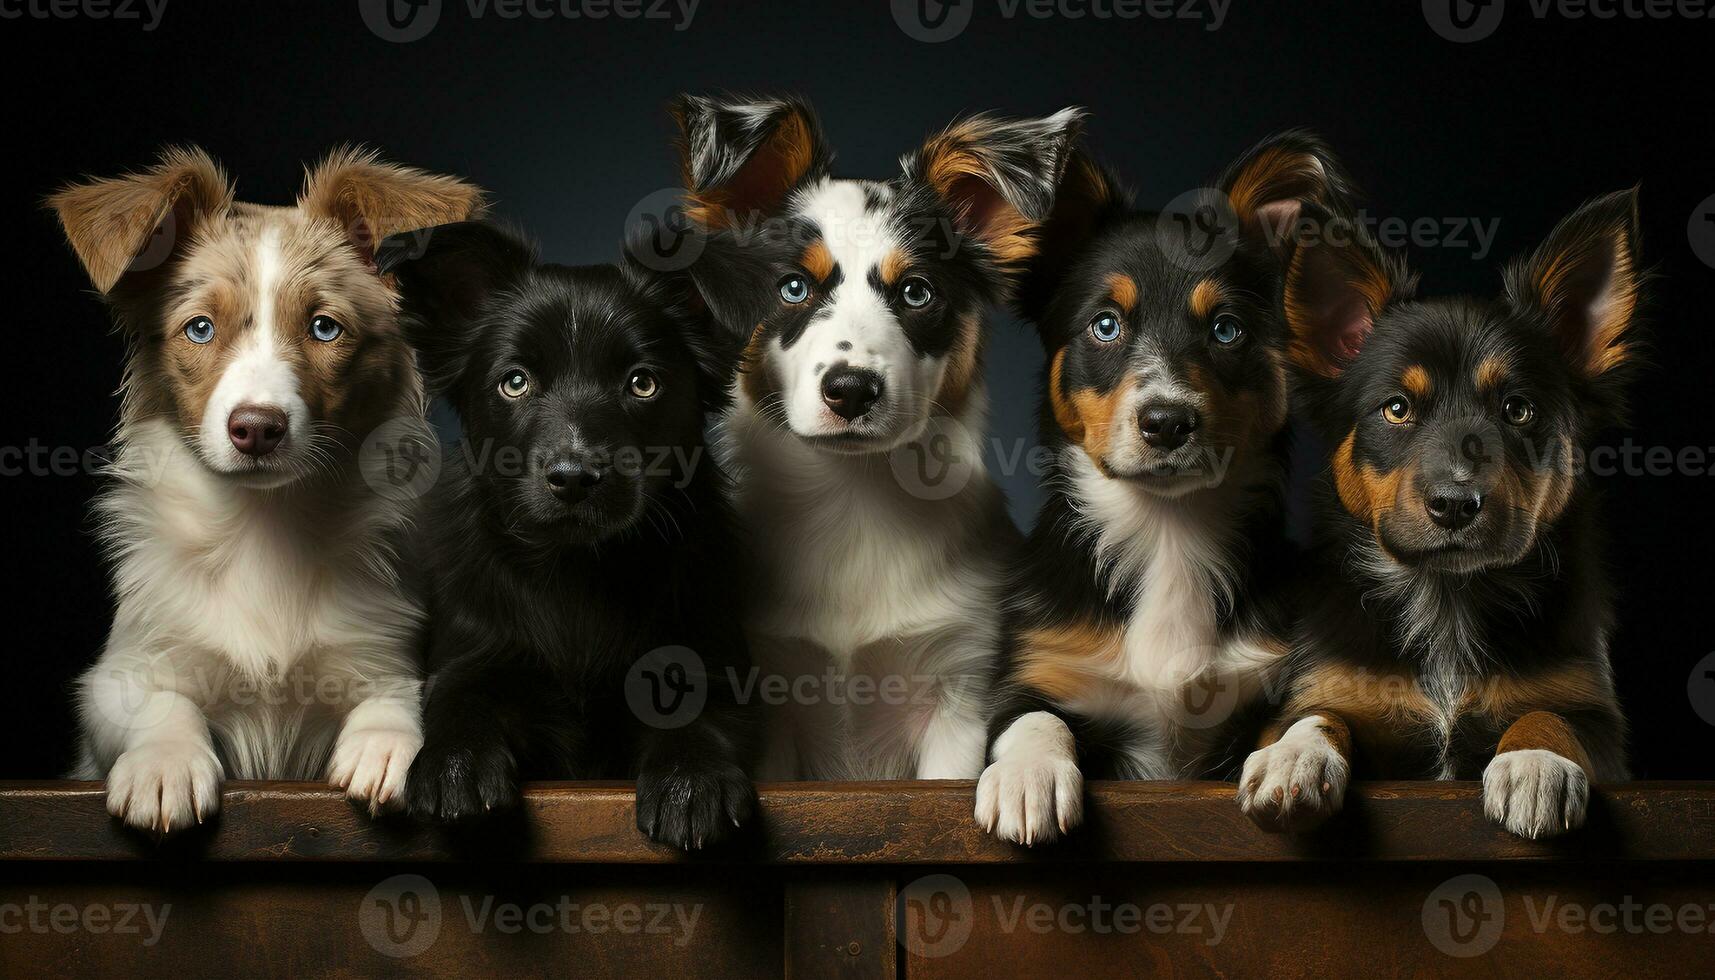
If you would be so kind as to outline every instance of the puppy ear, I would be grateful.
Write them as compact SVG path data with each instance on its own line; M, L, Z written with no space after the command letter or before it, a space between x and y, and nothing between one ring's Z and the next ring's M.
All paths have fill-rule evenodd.
M201 149L193 146L165 149L155 165L144 172L67 186L46 199L47 206L55 211L69 242L99 292L109 293L128 271L142 271L159 266L177 248L189 240L205 222L228 211L235 191L225 172Z
M373 265L377 246L384 238L397 233L480 217L483 207L482 190L455 177L431 174L421 170L382 162L374 151L345 146L330 153L322 163L306 170L305 183L297 204L309 214L336 222L365 262Z
M508 232L481 222L459 222L397 235L382 241L377 251L378 272L395 277L405 315L401 318L408 340L419 353L419 361L432 392L442 392L456 381L476 332L475 320L487 296L517 279L536 264L535 251L527 242Z
M832 158L810 105L795 98L752 100L738 98L683 95L670 107L681 131L683 182L689 194L688 216L707 229L719 229L779 212L790 191L809 176L826 173Z
M761 297L772 293L761 287L773 270L750 249L722 247L725 237L713 238L698 259L685 269L663 269L648 259L656 253L636 235L627 242L619 268L629 285L680 323L680 332L695 361L701 379L705 410L716 411L728 404L732 379L740 361L749 332L737 324L760 322L765 312Z
M1047 117L1015 120L979 115L955 123L902 161L906 176L928 186L952 209L956 231L981 242L1005 272L1020 268L1037 252L1036 231L1053 211L1055 195L1083 125L1084 111L1072 106Z
M1538 311L1546 319L1573 369L1587 379L1597 379L1630 362L1633 355L1633 329L1639 308L1645 276L1639 265L1639 232L1638 193L1635 188L1589 201L1563 220L1531 257L1510 267L1505 274L1508 297L1516 308Z
M1290 252L1292 241L1306 205L1315 205L1331 216L1346 214L1356 189L1331 151L1321 140L1306 131L1294 130L1271 136L1258 143L1227 168L1218 185L1224 191L1246 237L1266 243L1282 259Z
M1354 224L1354 235L1333 236L1339 245L1319 237L1290 248L1284 283L1284 308L1292 336L1289 355L1297 366L1315 376L1335 378L1342 374L1365 345L1379 316L1389 304L1410 294L1416 281L1397 258L1385 252ZM1308 219L1325 222L1332 217L1312 203L1303 207Z
M1113 174L1082 150L1075 150L1056 191L1050 218L1039 227L1037 252L1027 266L1016 293L1016 304L1023 315L1039 324L1043 320L1053 295L1077 256L1094 236L1110 223L1127 215L1131 209L1131 197Z

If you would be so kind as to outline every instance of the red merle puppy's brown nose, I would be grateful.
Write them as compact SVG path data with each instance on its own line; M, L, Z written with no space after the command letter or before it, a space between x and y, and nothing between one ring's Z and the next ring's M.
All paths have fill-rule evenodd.
M822 392L824 401L833 412L849 422L865 414L880 399L883 389L882 377L874 371L846 366L840 366L829 370L822 380Z
M261 458L273 452L285 438L288 426L288 417L284 411L270 406L243 405L232 411L228 421L228 433L233 446L241 453L252 458Z

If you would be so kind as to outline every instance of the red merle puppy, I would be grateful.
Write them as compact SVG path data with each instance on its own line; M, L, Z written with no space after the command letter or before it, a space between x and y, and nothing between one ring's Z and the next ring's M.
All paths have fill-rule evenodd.
M1269 828L1306 828L1339 808L1349 777L1482 779L1485 810L1511 832L1531 837L1559 834L1583 823L1591 781L1625 779L1624 724L1613 690L1607 648L1612 619L1609 587L1599 565L1594 501L1572 466L1597 431L1619 417L1623 381L1635 354L1634 326L1641 286L1635 192L1620 192L1587 203L1562 222L1534 254L1508 268L1499 298L1412 300L1413 277L1360 235L1347 247L1309 244L1296 251L1287 279L1287 312L1312 414L1334 452L1322 488L1320 578L1303 622L1285 712L1244 767L1239 798L1245 812Z

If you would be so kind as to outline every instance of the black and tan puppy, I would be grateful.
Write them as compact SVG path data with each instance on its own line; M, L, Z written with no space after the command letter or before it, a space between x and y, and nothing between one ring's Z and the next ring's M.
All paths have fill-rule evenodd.
M1306 613L1284 715L1244 767L1239 798L1246 812L1266 827L1308 827L1339 808L1348 778L1483 778L1485 810L1507 829L1530 838L1561 833L1583 823L1590 781L1625 779L1624 726L1609 667L1610 589L1600 567L1594 503L1575 466L1597 432L1620 416L1641 285L1635 191L1592 200L1563 221L1532 256L1510 267L1497 300L1412 300L1413 278L1360 235L1347 248L1318 243L1299 248L1288 276L1287 306L1313 415L1333 451L1322 497L1320 581Z
M1141 779L1231 774L1256 737L1253 709L1288 648L1281 584L1292 568L1282 517L1290 335L1281 309L1284 229L1303 208L1345 193L1340 170L1324 146L1304 134L1288 133L1263 142L1230 168L1203 214L1177 218L1132 210L1112 178L1084 157L1074 158L1023 297L1026 313L1038 323L1049 363L1041 436L1053 455L1046 502L1010 579L1000 703L990 725L990 762L978 785L976 819L1001 838L1029 844L1053 838L1080 821L1082 776Z
M462 442L449 452L426 517L432 678L425 710L425 744L410 772L411 810L422 818L455 822L516 803L520 778L637 778L638 828L657 840L685 849L718 842L748 817L754 799L747 772L753 738L729 682L749 666L735 610L741 593L736 542L720 473L704 452L704 412L721 405L738 352L725 350L709 330L688 279L655 274L629 258L618 266L566 267L539 263L529 247L491 226L469 223L435 228L426 242L396 241L387 254L404 296L407 327L433 391L449 399L463 426ZM644 659L658 686L653 700L628 697L627 675Z

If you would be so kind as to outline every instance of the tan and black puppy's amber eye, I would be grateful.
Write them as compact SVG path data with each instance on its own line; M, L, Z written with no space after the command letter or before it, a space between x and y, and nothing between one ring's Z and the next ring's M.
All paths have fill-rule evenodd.
M1528 425L1534 420L1536 413L1535 406L1527 399L1521 396L1515 395L1508 397L1503 404L1503 413L1506 420L1511 425L1521 427Z
M639 369L632 372L627 385L629 393L635 397L642 399L652 398L659 390L659 382L653 373L645 369Z
M529 378L523 370L514 369L503 376L499 386L500 393L505 397L511 399L521 398L528 393L530 386Z
M1412 421L1413 405L1409 398L1399 395L1391 398L1383 404L1383 417L1391 424L1399 425Z

